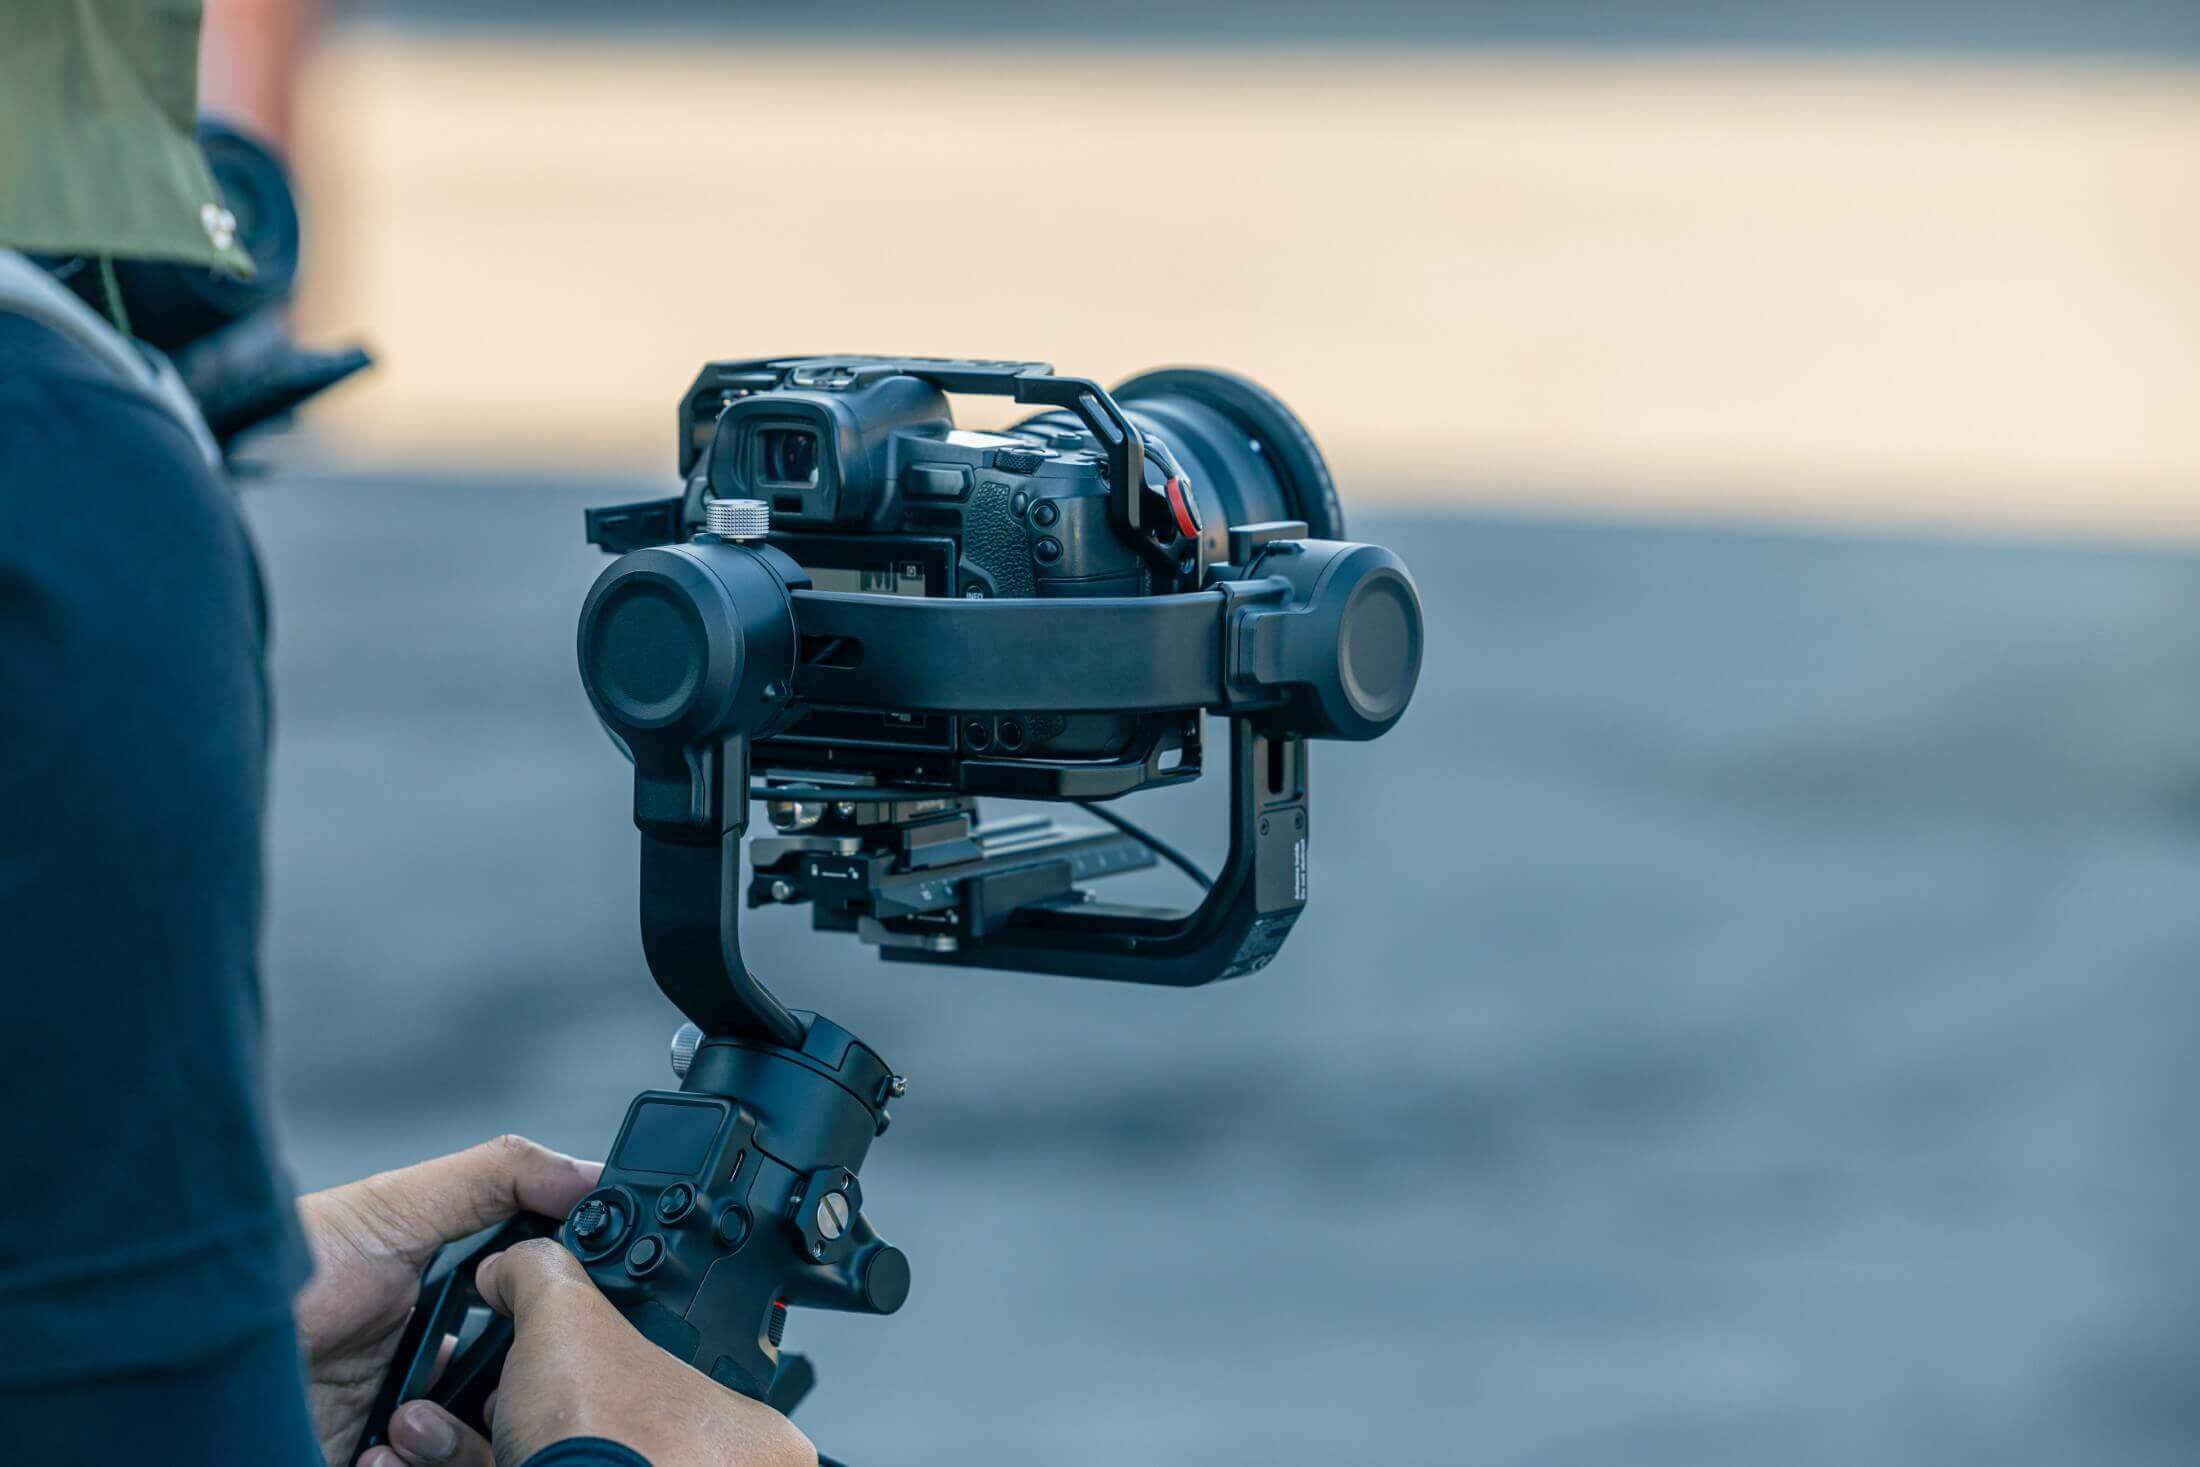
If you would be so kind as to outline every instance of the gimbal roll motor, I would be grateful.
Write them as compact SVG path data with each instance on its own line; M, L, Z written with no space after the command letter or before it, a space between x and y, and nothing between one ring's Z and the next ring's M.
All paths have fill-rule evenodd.
M711 364L681 402L680 496L590 513L590 540L619 555L586 596L577 633L581 680L600 719L633 761L644 949L653 977L685 1015L680 1087L636 1099L597 1190L568 1217L559 1235L643 1334L733 1388L791 1409L809 1369L778 1350L788 1305L891 1313L907 1295L909 1264L864 1218L858 1170L904 1083L867 1045L825 1019L787 1009L747 968L738 939L742 905L810 905L816 928L856 933L888 959L1182 986L1253 972L1272 961L1308 898L1309 740L1378 738L1407 708L1423 654L1421 604L1405 566L1386 548L1346 541L1334 488L1315 444L1282 403L1243 379L1212 371L1151 372L1110 392L1034 363L824 356ZM1231 786L1229 854L1212 880L1099 802L1200 774L1210 713L1225 720ZM429 1289L404 1358L430 1364L394 1372L386 1405L425 1391L435 1346L467 1299L472 1262L461 1258ZM1103 901L1090 883L1156 860L1182 862L1207 888L1195 906L1168 910ZM949 394L1005 395L1045 410L1008 434L956 429ZM982 795L1082 804L1106 825L980 821ZM495 1329L430 1392L463 1409L495 1370ZM739 862L752 799L766 803L775 833L755 841L747 886Z

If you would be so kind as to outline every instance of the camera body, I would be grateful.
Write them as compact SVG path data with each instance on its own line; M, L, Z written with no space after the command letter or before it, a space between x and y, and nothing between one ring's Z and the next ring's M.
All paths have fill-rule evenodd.
M1342 531L1326 469L1289 410L1246 381L1215 372L1160 372L1132 381L1109 399L1096 390L1074 409L1045 412L1001 433L957 428L947 394L957 382L983 382L983 391L1048 370L1040 363L814 356L709 363L679 403L680 468L686 488L675 525L655 523L627 538L612 520L643 505L591 515L591 538L609 550L678 539L703 527L710 500L754 501L769 507L769 544L798 563L815 591L965 600L1134 598L1194 589L1227 552L1229 524L1309 517L1321 535ZM952 711L844 706L810 698L793 721L755 745L758 765L796 776L850 777L947 792L1103 797L1198 776L1203 725L1197 713L993 706ZM1133 525L1123 512L1122 473L1128 467L1147 512ZM1076 659L1091 649L1066 643L1029 650ZM816 641L804 653L829 665L837 649ZM1296 450L1296 459L1263 446L1264 438Z
M781 546L811 570L816 589L962 597L1117 596L1144 594L1150 580L1135 548L1120 541L1109 522L1105 457L1088 431L1056 424L992 434L955 428L946 395L927 382L879 368L826 363L787 367L783 386L743 392L723 404L704 450L711 496L766 502Z

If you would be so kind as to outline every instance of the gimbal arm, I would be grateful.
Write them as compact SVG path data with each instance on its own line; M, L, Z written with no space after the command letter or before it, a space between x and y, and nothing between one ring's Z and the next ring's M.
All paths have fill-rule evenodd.
M1375 546L1294 538L1304 527L1275 525L1233 531L1233 556L1244 568L1200 591L1160 597L959 601L809 592L802 570L778 551L699 535L689 544L635 550L600 576L582 612L579 640L583 682L598 713L635 757L635 819L642 832L642 926L651 969L663 991L706 1031L790 1043L801 1027L744 966L738 943L739 843L746 824L749 740L770 735L798 704L945 712L984 709L1222 712L1232 718L1232 855L1201 906L1175 916L1093 907L1020 911L1001 933L946 954L895 950L894 958L1194 986L1265 965L1306 898L1307 738L1371 739L1395 723L1411 694L1421 656L1419 599L1397 557ZM1046 760L994 760L983 766L989 792L1043 798L1052 793ZM797 647L818 638L861 654L803 663Z

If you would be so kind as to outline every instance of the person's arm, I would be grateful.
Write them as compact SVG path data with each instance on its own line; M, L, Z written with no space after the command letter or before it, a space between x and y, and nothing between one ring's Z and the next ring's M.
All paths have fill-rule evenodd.
M0 1438L10 1462L205 1465L279 1464L283 1467L307 1467L322 1460L305 1407L295 1333L283 1320L205 1359L174 1367L72 1379L0 1392Z
M159 1463L185 1467L310 1467L324 1460L304 1405L297 1337L291 1327L277 1325L208 1360L173 1370L135 1372L26 1390L0 1391L0 1441L7 1444L9 1461L27 1463ZM657 1467L628 1447L600 1438L571 1437L536 1452L522 1467ZM427 1464L458 1463L459 1437L438 1438L430 1425L409 1434L410 1459Z

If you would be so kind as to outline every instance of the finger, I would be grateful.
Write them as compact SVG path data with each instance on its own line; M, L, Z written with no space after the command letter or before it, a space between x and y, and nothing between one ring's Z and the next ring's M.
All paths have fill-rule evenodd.
M527 1316L537 1309L562 1304L584 1310L593 1305L607 1310L611 1307L592 1283L577 1258L550 1238L525 1241L482 1261L476 1271L476 1287L484 1303L523 1326Z
M525 1211L560 1218L598 1181L602 1166L563 1155L516 1136L502 1136L463 1151L372 1177L358 1184L363 1195L413 1249L430 1250Z
M493 1431L499 1390L492 1389L484 1399L483 1410L483 1424Z
M438 1406L426 1401L413 1401L403 1406L391 1417L389 1451L394 1459L387 1467L493 1467L493 1452L489 1442Z

